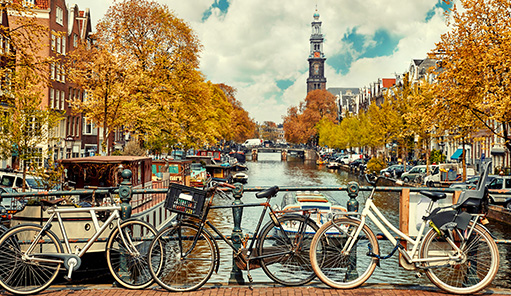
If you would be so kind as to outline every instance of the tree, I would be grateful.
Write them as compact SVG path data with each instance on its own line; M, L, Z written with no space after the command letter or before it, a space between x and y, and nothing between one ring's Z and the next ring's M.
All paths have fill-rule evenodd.
M75 102L77 112L84 112L84 116L93 118L94 123L105 128L104 139L108 139L111 131L122 126L142 142L150 143L159 149L166 147L171 148L177 145L183 147L196 147L215 142L220 136L231 137L223 125L230 120L226 115L231 112L229 106L223 103L225 99L210 83L205 82L203 75L198 69L200 52L202 47L196 35L186 23L174 15L167 6L149 0L133 1L126 0L116 2L111 6L103 19L98 23L95 38L95 54L91 54L81 63L75 59L69 66L84 74L82 80L74 74L75 81L88 92L87 104L92 105L95 100L95 110L88 109L81 103ZM106 71L103 80L97 70L102 67L105 60L112 62L110 71ZM115 119L109 116L110 111L115 111ZM106 57L103 61L97 57ZM102 107L108 106L108 111Z
M233 136L233 140L238 143L243 143L247 139L256 137L256 124L254 120L250 118L248 112L244 110L241 103L236 98L236 89L232 87L222 83L217 85L225 94L232 107L231 120L230 130L234 133Z
M25 190L25 179L28 166L36 166L35 162L43 158L43 149L52 138L53 128L59 120L59 114L45 107L42 100L43 96L41 90L48 81L48 70L53 60L40 55L44 38L48 37L49 29L39 24L33 11L19 4L8 1L2 4L2 13L10 12L9 27L2 27L0 31L1 37L11 50L2 51L1 56L2 65L0 76L3 77L2 86L3 95L0 99L3 104L7 106L0 117L0 153L4 159L14 156L21 164L23 171L23 190Z
M484 126L494 134L501 138L509 151L511 151L511 133L509 129L511 125L511 76L509 75L511 62L511 13L511 2L500 0L460 0L463 9L459 9L456 5L452 6L450 24L453 29L441 36L441 40L429 55L441 62L437 73L438 86L437 95L443 106L449 110L449 117L460 118L464 127L472 126L476 122ZM468 131L464 128L460 128L460 133Z
M284 129L286 136L286 140L291 143L305 143L316 144L318 141L318 131L316 126L322 119L326 119L336 123L337 117L337 109L334 95L327 91L318 89L310 92L307 95L304 102L301 102L298 108L292 107L288 109L288 113L284 120Z
M375 147L376 146L384 146L384 158L387 159L387 152L386 145L391 143L399 135L400 127L402 123L400 114L393 107L391 97L387 97L381 106L377 106L376 103L371 104L368 111L368 116L370 124L370 128Z

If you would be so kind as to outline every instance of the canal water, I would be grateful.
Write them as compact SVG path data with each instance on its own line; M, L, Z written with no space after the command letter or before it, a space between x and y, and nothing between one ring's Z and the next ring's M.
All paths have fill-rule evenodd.
M362 186L368 186L363 180L359 180L355 175L339 170L329 170L322 166L317 166L314 162L304 161L281 161L279 153L261 153L257 162L247 162L248 183L244 186L251 187L257 186L268 187L275 185L299 187L304 186L342 186L351 181L357 181ZM425 275L421 278L416 278L416 273L399 267L397 253L390 258L381 262L381 266L377 268L367 283L413 284L422 285L432 285ZM399 192L379 192L375 199L375 203L382 212L394 225L398 225L399 213ZM500 264L499 271L492 285L501 288L511 288L511 283L509 279L511 275L511 245L499 244L500 258ZM230 277L232 268L232 250L222 241L218 240L221 250L221 264L218 274L214 274L209 283L226 283ZM232 209L217 209L209 213L210 218L214 225L220 228L225 235L230 235L233 227ZM259 217L262 208L244 208L242 220L243 235L252 235ZM511 239L511 228L507 225L492 221L487 226L495 237L499 239ZM343 191L324 192L341 205L346 205L348 198L347 193ZM255 282L271 282L260 268L250 272ZM258 202L254 192L245 192L241 201L245 203ZM389 242L380 240L381 254L386 255L393 249ZM362 191L358 198L361 208L370 192ZM280 192L271 204L280 205L284 193ZM215 204L229 204L233 201L217 199ZM246 271L243 271L244 278L247 283ZM375 234L379 232L377 228L373 227Z

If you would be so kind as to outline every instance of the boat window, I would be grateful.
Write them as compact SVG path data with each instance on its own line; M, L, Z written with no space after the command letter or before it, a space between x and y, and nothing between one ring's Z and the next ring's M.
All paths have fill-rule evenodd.
M171 173L175 174L179 173L179 165L175 164L171 165L169 167L169 173Z

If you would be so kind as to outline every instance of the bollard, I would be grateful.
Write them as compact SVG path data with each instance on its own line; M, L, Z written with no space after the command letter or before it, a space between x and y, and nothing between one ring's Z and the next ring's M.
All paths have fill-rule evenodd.
M243 211L243 207L235 207L232 209L233 213L234 227L232 233L231 239L233 244L239 251L242 247L242 241L243 235L241 227L241 222ZM229 284L245 284L242 272L237 266L235 261L234 252L233 253L233 265L229 281ZM233 183L237 187L233 191L233 196L235 200L232 205L239 205L243 204L241 200L243 193L243 185L240 183Z
M130 203L132 196L132 186L131 181L132 173L130 169L126 169L122 171L121 175L123 179L119 187L119 196L122 202L121 205L121 219L124 220L131 218L132 207Z
M356 182L349 182L347 186L347 190L349 198L350 198L347 204L347 208L348 212L358 212L359 208L359 203L357 199L356 199L358 195L359 191L359 184ZM348 282L357 278L358 278L358 273L356 269L357 252L356 248L350 252L349 259L348 269L345 277Z

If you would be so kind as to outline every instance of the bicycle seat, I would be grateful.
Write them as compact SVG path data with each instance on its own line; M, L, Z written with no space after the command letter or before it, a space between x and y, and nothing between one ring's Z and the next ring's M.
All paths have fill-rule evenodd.
M279 188L278 186L274 186L267 189L261 191L257 193L256 192L256 197L259 198L266 198L271 197L275 195L276 195L279 190Z
M40 202L42 206L50 206L59 205L66 200L64 198L60 198L58 199L53 200L41 199Z
M420 191L419 193L427 197L435 202L439 200L447 198L445 193L436 192L424 191Z

